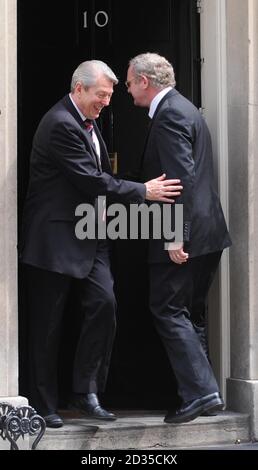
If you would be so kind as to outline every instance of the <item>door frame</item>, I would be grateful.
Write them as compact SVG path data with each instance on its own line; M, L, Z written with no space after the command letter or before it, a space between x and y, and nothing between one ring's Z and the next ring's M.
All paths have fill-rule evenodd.
M202 65L201 79L202 99L202 109L211 133L214 155L215 171L217 186L227 223L229 218L228 183L228 141L227 108L227 71L226 48L226 0L200 0L200 34ZM226 400L226 380L230 375L230 292L229 269L229 252L225 250L222 257L218 274L211 291L209 306L209 337L212 363L223 395Z

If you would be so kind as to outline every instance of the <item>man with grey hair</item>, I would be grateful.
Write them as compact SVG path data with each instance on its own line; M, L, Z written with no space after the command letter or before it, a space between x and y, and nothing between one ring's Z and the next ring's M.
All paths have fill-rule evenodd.
M30 402L45 419L48 427L59 427L63 425L61 417L57 414L58 398L57 369L60 331L63 315L69 294L72 288L76 290L76 300L80 306L83 316L79 339L75 355L73 377L73 407L79 409L87 415L98 419L112 420L116 417L100 405L97 393L104 391L115 330L115 315L116 303L113 291L113 281L110 269L109 253L106 240L90 239L77 239L75 232L76 221L75 212L78 205L86 203L94 206L99 195L107 195L117 202L140 203L146 199L168 202L180 192L179 180L165 180L165 174L143 184L113 178L106 147L95 121L104 107L109 105L114 86L118 81L112 70L103 61L91 60L81 63L73 74L70 93L51 108L42 119L34 136L31 156L29 185L24 208L19 256L25 270L29 315L30 345L29 355L30 367Z
M220 396L218 387L206 353L205 328L205 315L208 291L219 263L223 249L230 246L231 242L218 196L214 188L211 140L207 126L198 109L175 89L175 80L173 67L166 58L154 53L143 53L130 60L127 75L126 85L134 100L134 105L149 108L151 123L144 150L141 173L142 180L153 178L163 172L171 178L175 176L180 177L184 190L176 202L183 205L183 241L176 243L172 241L164 251L164 240L149 240L150 306L156 327L164 345L177 380L178 392L182 400L182 405L176 410L169 410L165 418L166 423L178 423L190 421L202 414L211 414L223 408L223 402ZM171 209L174 218L174 205Z

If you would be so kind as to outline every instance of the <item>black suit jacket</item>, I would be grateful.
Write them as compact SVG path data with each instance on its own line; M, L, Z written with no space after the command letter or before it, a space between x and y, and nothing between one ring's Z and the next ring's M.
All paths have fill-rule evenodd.
M176 199L176 203L183 204L184 216L184 224L183 237L185 244L185 250L189 252L190 258L213 252L222 250L231 243L218 195L214 187L213 164L211 141L210 134L206 124L198 109L188 100L181 95L176 89L172 89L163 97L156 110L152 120L145 147L142 166L142 180L148 180L156 177L165 172L168 178L180 178L183 185L182 195ZM151 240L149 246L149 257L151 262L170 261L168 254L164 249L164 240Z
M77 239L75 235L75 225L78 220L75 216L75 208L82 203L89 203L95 206L95 199L100 195L106 195L115 201L129 203L142 203L145 198L145 186L140 183L118 180L113 177L105 144L95 122L94 128L99 140L101 152L102 170L100 171L94 145L90 136L85 127L81 118L67 95L49 110L42 119L34 136L31 157L29 186L24 208L21 235L21 240L19 245L21 261L44 269L70 275L77 278L84 278L91 269L96 251L97 241L88 239L82 240Z

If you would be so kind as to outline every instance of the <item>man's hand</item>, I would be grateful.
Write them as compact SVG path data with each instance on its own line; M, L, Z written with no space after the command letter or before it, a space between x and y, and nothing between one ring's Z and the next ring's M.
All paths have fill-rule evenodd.
M189 254L183 251L183 243L181 243L173 242L168 245L168 252L170 259L174 262L178 264L181 264L187 261L189 257Z
M180 184L180 179L165 179L166 175L164 174L157 178L144 183L146 187L146 199L148 200L165 202L172 203L176 201L170 197L174 196L179 196L183 188Z

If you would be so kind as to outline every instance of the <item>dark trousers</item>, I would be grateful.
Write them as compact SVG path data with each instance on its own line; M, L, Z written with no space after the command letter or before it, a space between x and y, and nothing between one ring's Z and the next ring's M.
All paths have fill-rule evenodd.
M25 267L29 314L30 342L29 360L30 364L30 402L43 416L56 411L58 404L58 395L57 372L60 335L64 310L71 288L76 291L76 302L80 304L80 308L83 313L83 320L80 331L80 335L76 350L73 371L73 392L78 393L87 393L103 391L106 383L115 331L115 317L116 303L113 291L113 279L110 271L108 251L98 250L96 255L93 266L86 279L76 279L59 273L51 272L27 265Z
M218 252L210 253L204 257L202 256L195 258L195 272L193 282L193 290L190 307L191 319L192 322L201 342L203 348L208 358L209 358L209 351L207 334L208 318L207 303L208 293L215 276L220 260L222 252Z
M189 401L204 395L218 391L218 386L204 349L201 344L200 339L191 318L192 311L194 311L195 321L199 321L198 312L200 313L200 323L204 326L201 318L206 307L208 291L220 259L221 252L217 252L190 259L185 263L181 265L174 263L160 263L150 265L150 306L153 316L155 325L164 345L177 380L179 394L183 401Z

